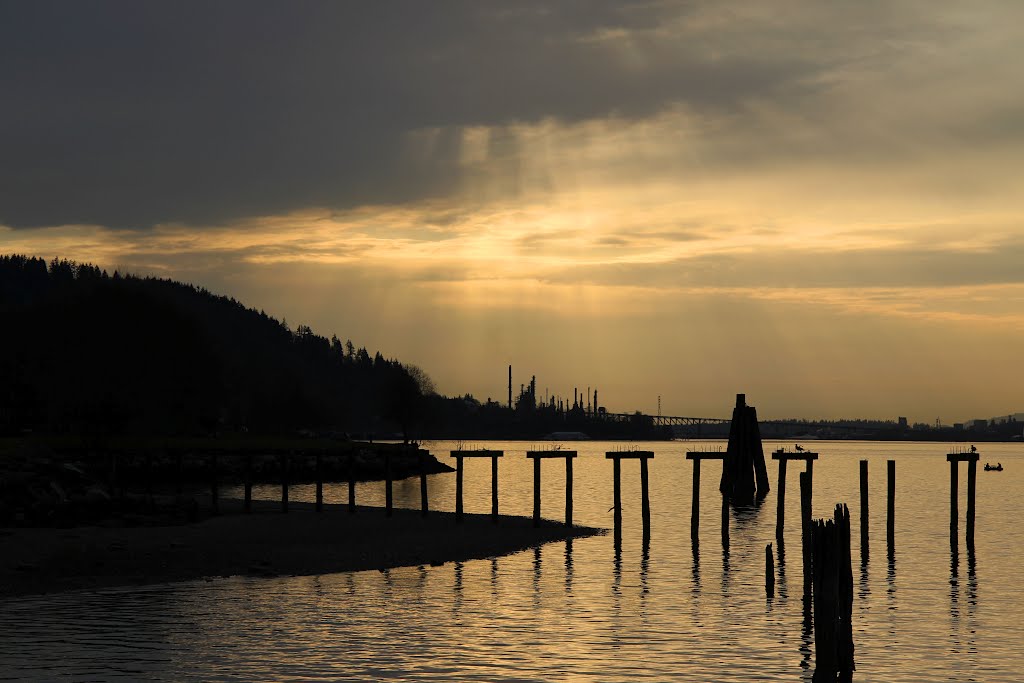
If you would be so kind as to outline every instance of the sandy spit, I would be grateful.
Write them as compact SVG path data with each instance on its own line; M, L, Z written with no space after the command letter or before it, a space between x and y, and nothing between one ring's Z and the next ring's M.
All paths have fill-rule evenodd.
M279 503L255 502L253 514L233 512L210 517L196 523L172 526L45 528L0 528L0 598L102 587L151 584L211 577L243 575L254 576L307 575L434 564L500 556L548 542L601 534L602 530L545 521L536 529L528 517L501 516L496 526L488 515L466 515L461 525L456 524L454 513L432 512L424 519L417 510L395 509L389 519L382 508L360 506L353 515L343 505L325 505L323 513L315 513L312 504L292 503L287 514L281 512Z

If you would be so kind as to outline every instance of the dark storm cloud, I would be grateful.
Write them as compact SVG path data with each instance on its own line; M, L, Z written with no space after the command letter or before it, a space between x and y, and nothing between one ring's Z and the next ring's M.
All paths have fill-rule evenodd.
M791 88L808 68L793 60L705 55L659 30L670 17L685 13L687 7L653 2L518 2L505 5L473 2L332 3L322 2L129 2L5 2L0 5L0 150L0 223L20 227L81 223L140 228L163 222L207 223L314 206L340 208L357 204L398 202L450 193L459 181L460 126L534 122L550 118L570 122L608 116L642 117L679 101L698 109L728 110L747 98ZM426 154L409 155L406 133L436 126L440 130Z

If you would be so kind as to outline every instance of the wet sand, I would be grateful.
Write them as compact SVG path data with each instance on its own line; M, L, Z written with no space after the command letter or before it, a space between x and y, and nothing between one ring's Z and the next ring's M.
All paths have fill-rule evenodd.
M324 505L324 513L315 513L312 504L292 503L287 514L281 513L279 502L259 501L250 515L234 512L211 517L196 523L173 526L42 528L0 529L0 598L112 586L152 584L209 577L242 575L257 576L305 575L422 565L500 556L548 542L599 534L602 530L546 522L534 529L531 518L502 516L496 526L488 515L465 515L463 524L456 525L454 513L434 512L424 519L417 510L395 509L390 519L382 508L359 507L354 515L341 505Z

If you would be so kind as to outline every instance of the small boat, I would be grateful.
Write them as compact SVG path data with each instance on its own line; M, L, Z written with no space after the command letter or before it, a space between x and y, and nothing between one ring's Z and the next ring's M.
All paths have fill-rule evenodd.
M997 463L997 465L993 466L988 463L986 463L984 467L984 471L1003 471L1003 467L1002 467L1001 463Z

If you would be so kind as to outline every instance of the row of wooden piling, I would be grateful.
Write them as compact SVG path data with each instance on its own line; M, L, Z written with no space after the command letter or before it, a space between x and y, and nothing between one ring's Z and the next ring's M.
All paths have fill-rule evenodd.
M781 544L784 529L787 464L789 460L804 460L806 469L800 473L801 525L805 559L813 488L813 464L819 454L807 451L789 452L780 449L771 455L779 464L778 472L776 536ZM642 522L645 538L650 534L650 513L648 460L654 457L653 451L615 451L605 453L613 462L613 516L616 539L621 537L621 461L625 459L640 460ZM978 453L948 453L947 458L951 466L950 515L950 542L956 544L958 525L958 462L968 462L967 544L974 547L976 485ZM541 462L545 459L565 459L565 525L573 525L573 460L578 456L576 451L550 450L530 450L525 453L534 463L534 524L539 526L541 517ZM492 520L498 520L498 459L504 456L503 450L451 450L451 457L456 460L456 522L463 521L463 458L491 458ZM724 451L689 451L685 457L693 463L691 519L691 536L696 542L699 532L701 460L724 460ZM869 541L868 460L860 460L860 527L862 553L865 560ZM887 542L892 547L895 527L895 460L887 460ZM289 512L289 454L281 453L281 512ZM385 514L391 517L393 510L393 483L390 454L384 453L385 484ZM252 503L252 455L246 453L244 465L244 512L250 512ZM323 508L323 482L322 456L317 452L315 459L316 512ZM215 513L219 507L219 485L217 477L217 454L210 454L211 480L211 504ZM353 454L348 454L348 509L351 514L356 510ZM421 514L426 517L429 513L427 473L420 472ZM723 540L728 538L728 503L723 501ZM147 476L146 490L151 492L151 483ZM176 489L181 492L180 477Z

